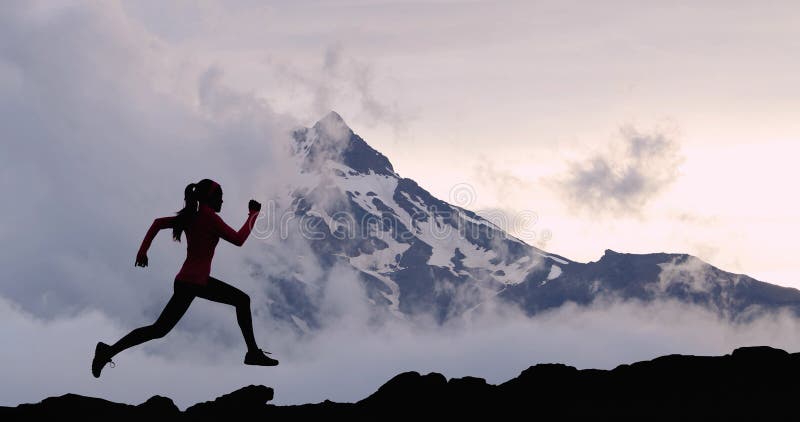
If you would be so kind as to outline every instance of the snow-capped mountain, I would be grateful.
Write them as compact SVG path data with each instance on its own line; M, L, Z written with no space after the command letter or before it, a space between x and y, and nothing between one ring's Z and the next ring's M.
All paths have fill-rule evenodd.
M622 254L608 250L598 262L581 263L541 250L509 235L497 226L473 212L437 199L414 181L396 173L387 157L371 147L348 127L338 114L332 111L312 127L295 130L293 150L300 176L296 185L290 186L286 194L290 210L300 223L300 235L307 243L323 273L339 263L355 270L373 305L400 318L422 312L433 315L440 322L468 311L492 296L520 305L529 315L570 301L585 305L601 294L648 300L667 297L707 306L725 316L736 318L759 309L788 305L800 310L800 291L767 284L743 275L728 273L686 254ZM269 278L280 289L272 292L271 312L274 316L292 320L303 330L321 325L312 289L300 273ZM265 273L253 263L256 275Z

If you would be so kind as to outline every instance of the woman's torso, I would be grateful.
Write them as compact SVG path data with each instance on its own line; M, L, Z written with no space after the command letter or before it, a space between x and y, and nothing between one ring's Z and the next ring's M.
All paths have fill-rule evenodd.
M176 280L196 284L206 284L210 274L211 264L214 254L215 248L219 241L219 235L215 232L213 224L214 211L208 207L201 205L198 213L193 220L189 223L184 232L187 244L187 256L185 261L179 272L176 276Z

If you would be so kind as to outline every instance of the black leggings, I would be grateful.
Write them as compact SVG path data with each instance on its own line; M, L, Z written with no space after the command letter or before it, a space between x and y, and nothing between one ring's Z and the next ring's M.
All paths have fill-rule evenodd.
M153 339L164 337L177 323L187 310L194 298L199 297L216 302L232 305L236 307L237 320L240 327L249 351L258 350L253 331L249 296L240 290L228 284L210 276L207 285L198 285L175 280L173 295L154 324L135 329L111 346L114 355L124 350Z

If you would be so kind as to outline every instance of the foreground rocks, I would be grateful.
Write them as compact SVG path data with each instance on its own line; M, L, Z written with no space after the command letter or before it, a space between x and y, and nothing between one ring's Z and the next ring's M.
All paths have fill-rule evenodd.
M336 403L328 401L297 406L275 406L267 403L273 398L273 389L263 386L249 386L207 402L197 404L181 412L169 398L155 396L137 406L69 394L11 408L0 408L0 420L33 420L54 417L83 420L142 420L149 418L172 420L220 420L250 416L265 420L294 420L298 418L341 418L361 420L404 419L511 417L528 420L550 417L653 420L746 419L798 419L798 400L800 396L800 354L767 347L738 348L729 355L714 357L671 355L629 365L622 365L612 370L581 370L561 364L541 364L528 368L517 377L499 385L487 384L484 379L469 377L448 380L441 374L408 372L397 375L368 397L356 403Z

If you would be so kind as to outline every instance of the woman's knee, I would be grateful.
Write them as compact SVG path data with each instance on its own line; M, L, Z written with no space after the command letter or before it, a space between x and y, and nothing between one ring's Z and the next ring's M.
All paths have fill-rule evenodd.
M249 309L251 301L249 295L243 292L241 292L241 294L237 296L236 306L239 307L245 307Z
M149 332L153 339L162 338L168 334L172 327L171 326L154 324L148 327Z

